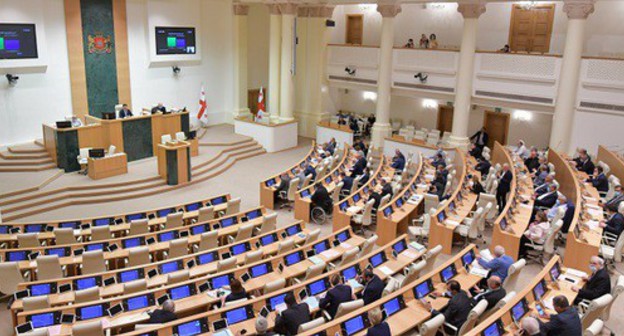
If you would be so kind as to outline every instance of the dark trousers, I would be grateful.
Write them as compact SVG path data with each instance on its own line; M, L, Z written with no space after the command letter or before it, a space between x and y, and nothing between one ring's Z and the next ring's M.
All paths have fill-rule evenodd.
M530 240L523 234L521 237L519 251L519 258L525 258L530 248L525 245L526 244L530 242Z
M499 209L499 213L503 211L507 201L506 198L507 193L506 192L498 191L497 190L496 199Z

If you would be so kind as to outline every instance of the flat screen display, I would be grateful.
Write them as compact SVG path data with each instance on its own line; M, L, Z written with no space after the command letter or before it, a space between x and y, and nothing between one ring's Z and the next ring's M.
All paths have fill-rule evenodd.
M35 24L0 24L0 59L34 59L38 58L36 35Z
M185 55L189 54L193 55L196 54L196 43L195 28L191 27L155 27L156 47L156 55Z
M33 324L33 328L42 328L51 326L55 324L55 317L53 312L48 313L38 314L32 315L30 316L30 320Z

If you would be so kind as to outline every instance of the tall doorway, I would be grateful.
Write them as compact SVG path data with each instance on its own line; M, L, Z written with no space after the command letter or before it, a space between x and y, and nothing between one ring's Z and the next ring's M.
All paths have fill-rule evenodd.
M346 22L346 44L362 45L363 41L363 15L347 15Z
M446 132L452 132L453 117L454 109L452 106L444 105L440 105L439 108L437 122L437 128L441 133Z
M510 51L519 52L549 53L554 18L555 4L537 4L529 7L519 4L514 4L512 8L511 20L509 38Z
M494 141L497 141L501 144L506 146L508 139L510 116L509 114L490 111L485 111L483 124L489 136L487 147L493 148Z

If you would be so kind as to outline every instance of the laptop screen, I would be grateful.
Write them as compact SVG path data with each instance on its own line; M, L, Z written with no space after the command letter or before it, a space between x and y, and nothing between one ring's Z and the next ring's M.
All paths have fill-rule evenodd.
M269 263L265 263L263 264L251 267L250 272L250 273L253 279L254 278L267 274L269 271Z
M247 311L246 307L242 307L240 308L234 309L227 312L225 314L229 325L235 324L246 320L247 318Z
M202 265L205 264L213 262L215 259L215 255L213 255L217 252L210 252L198 256L197 258L198 264Z
M160 265L160 274L166 274L174 272L179 270L179 265L178 261L171 261L173 262L168 262Z
M144 277L140 276L138 268L137 270L124 271L124 272L119 273L119 278L121 283L125 283L131 281L133 281Z
M150 304L149 299L147 295L141 295L143 296L139 296L127 299L126 303L127 307L126 311L131 311L144 308L149 306Z
M190 286L189 285L185 285L179 287L173 288L169 291L170 297L172 300L176 300L185 298L190 296L191 294Z
M215 277L211 279L210 278L212 288L214 289L218 289L223 287L224 286L229 286L230 284L230 280L229 275L224 275L222 276Z
M31 315L30 318L31 323L32 321L33 328L41 328L51 326L55 324L55 314L52 312L48 313L39 314Z
M94 305L80 308L78 308L78 313L82 320L86 320L91 319L102 317L104 314L105 309L103 305L99 304L98 305Z

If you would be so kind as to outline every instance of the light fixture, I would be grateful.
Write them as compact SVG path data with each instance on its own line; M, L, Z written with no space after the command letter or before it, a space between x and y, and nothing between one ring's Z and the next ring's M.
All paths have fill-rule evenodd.
M376 10L376 4L359 4L359 9L364 12L372 12Z
M368 91L364 91L362 94L363 99L365 100L376 101L377 97L377 93L375 92Z
M424 99L422 105L424 108L429 109L437 109L438 107L438 103L436 100L430 99Z
M426 9L434 9L432 10L439 9L444 9L448 6L447 5L446 3L428 3L425 5Z
M533 113L528 111L522 110L515 110L513 113L513 118L520 121L531 121L533 118Z
M14 86L16 85L19 78L18 76L15 76L11 74L6 74L6 77L8 81L9 85Z

